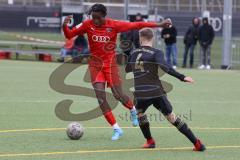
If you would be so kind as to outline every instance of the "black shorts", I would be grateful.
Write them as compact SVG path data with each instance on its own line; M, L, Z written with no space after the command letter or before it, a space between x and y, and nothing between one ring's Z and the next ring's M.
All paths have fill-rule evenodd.
M165 116L171 113L172 113L172 106L170 102L168 100L166 95L162 95L164 96L148 99L135 99L135 105L138 112L139 113L145 113L145 112L148 108L148 107L152 105L158 110L162 112Z

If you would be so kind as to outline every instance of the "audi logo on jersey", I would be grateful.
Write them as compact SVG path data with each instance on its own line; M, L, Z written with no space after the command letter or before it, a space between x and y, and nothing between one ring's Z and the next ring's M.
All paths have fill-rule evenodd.
M101 36L93 35L92 38L93 41L96 42L109 42L110 41L110 37L106 36Z

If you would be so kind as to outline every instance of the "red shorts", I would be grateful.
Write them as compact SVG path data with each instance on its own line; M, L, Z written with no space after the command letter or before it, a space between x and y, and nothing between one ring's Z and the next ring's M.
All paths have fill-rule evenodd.
M89 63L89 69L91 77L92 84L99 82L103 83L107 83L107 87L111 87L119 85L121 85L121 78L120 78L118 65L116 62L116 57L114 53L113 55L109 55L104 59L105 58L100 58L97 56L92 55L90 58Z
M115 66L89 66L90 73L91 77L91 80L93 84L98 82L107 83L107 87L111 87L120 85L121 83L121 79L119 73L119 69L117 65L113 65Z

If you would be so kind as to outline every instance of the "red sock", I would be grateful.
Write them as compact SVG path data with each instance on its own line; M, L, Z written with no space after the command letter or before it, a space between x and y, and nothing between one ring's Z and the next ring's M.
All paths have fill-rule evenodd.
M132 109L134 105L132 101L129 99L127 103L123 104L125 107L131 110Z
M107 112L104 114L105 118L110 125L113 126L116 122L116 120L114 116L110 110L109 112Z

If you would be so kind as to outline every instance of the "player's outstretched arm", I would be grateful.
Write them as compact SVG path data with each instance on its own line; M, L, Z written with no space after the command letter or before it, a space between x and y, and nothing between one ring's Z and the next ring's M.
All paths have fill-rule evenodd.
M184 78L184 82L193 83L194 83L194 81L192 77L187 76L187 77Z
M71 15L66 17L65 18L63 23L63 27L67 27L67 25L72 21L70 20L74 17Z
M168 20L163 20L163 21L159 23L153 22L131 22L119 21L115 21L117 31L120 32L125 32L131 30L137 29L141 29L147 27L153 28L156 27L160 27L164 28L169 27L172 23L170 19L166 19Z
M178 72L166 63L159 63L160 68L165 72L170 75L182 81L185 81L186 76Z
M159 65L162 70L168 74L182 81L190 83L192 83L195 81L190 77L186 76L178 72L169 65L167 63L164 58L164 55L162 51L160 51L156 53L155 56L155 60Z
M160 68L165 72L170 75L184 82L190 83L194 83L194 81L192 77L188 76L186 76L178 72L170 66L169 67L166 63L164 64L160 64Z
M165 20L161 21L163 22L157 23L157 26L163 28L167 28L171 25L172 25L171 19L167 19Z
M76 36L80 35L84 35L82 34L86 33L85 28L86 27L82 24L81 24L77 26L72 29L69 29L68 25L70 22L72 18L72 16L67 16L64 20L62 27L63 29L64 34L67 39L71 39Z
M194 81L192 77L186 76L178 72L166 63L162 64L160 64L160 68L164 70L165 72L174 77L184 82L193 83L194 83Z

